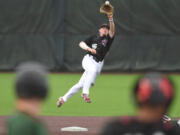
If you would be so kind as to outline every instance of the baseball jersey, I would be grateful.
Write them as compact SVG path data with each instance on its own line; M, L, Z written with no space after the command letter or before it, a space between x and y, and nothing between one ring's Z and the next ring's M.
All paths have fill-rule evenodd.
M106 36L100 37L99 35L95 35L88 38L84 41L89 47L94 49L96 50L96 54L92 54L91 52L86 52L89 54L93 56L97 62L102 61L104 58L106 54L109 50L112 43L114 39L114 37L111 38L109 35L109 34Z
M154 123L139 122L139 121L134 118L122 118L122 119L111 122L105 126L105 127L101 133L99 134L102 135L179 135L180 133L180 128L176 125L173 124L175 123L164 123L161 121Z
M7 124L7 135L47 135L49 134L46 127L45 127L41 121L23 112L17 112L17 113L9 118Z

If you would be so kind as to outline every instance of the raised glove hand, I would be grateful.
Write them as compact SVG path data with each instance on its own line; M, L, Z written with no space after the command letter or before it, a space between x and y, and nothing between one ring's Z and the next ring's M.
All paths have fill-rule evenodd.
M114 9L112 5L111 5L109 1L106 1L100 8L100 13L104 13L105 14L109 17L111 15L113 15Z

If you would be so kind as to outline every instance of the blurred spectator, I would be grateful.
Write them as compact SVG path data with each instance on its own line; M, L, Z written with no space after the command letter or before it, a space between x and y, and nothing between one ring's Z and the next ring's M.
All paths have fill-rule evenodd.
M46 68L37 63L26 63L21 65L17 68L16 75L15 89L15 93L17 97L15 105L16 105L16 110L15 114L8 119L7 126L7 131L8 135L45 135L49 134L46 127L44 125L39 118L40 111L42 104L46 98L47 97L48 89L48 82L46 76L47 73Z
M161 74L155 73L151 74L148 74L138 80L134 89L133 90L133 95L137 104L138 108L137 112L136 117L126 117L128 118L123 117L115 120L107 124L100 134L103 135L156 135L179 135L180 133L179 129L180 130L178 126L171 122L164 123L162 120L164 114L167 112L172 100L174 96L174 90L172 82L165 76Z

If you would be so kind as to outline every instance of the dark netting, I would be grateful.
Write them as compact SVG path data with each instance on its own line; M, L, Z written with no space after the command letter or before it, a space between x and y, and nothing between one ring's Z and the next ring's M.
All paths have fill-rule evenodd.
M107 23L107 19L104 15L99 13L99 7L105 0L21 0L7 0L5 1L0 1L0 70L6 70L13 69L20 63L28 60L41 62L50 67L50 69L58 71L78 71L82 70L81 61L85 52L79 48L78 43L91 35L96 33L99 26L103 23ZM180 41L180 16L179 14L180 0L137 0L110 0L115 9L115 13L114 18L116 26L116 36L110 52L105 61L104 70L107 71L130 71L153 70L175 71L180 70L180 63L179 59L180 55L178 52L180 49L179 45Z

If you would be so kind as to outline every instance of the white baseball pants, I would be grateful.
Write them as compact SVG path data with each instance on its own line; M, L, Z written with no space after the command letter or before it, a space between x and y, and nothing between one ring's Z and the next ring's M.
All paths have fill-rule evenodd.
M78 83L73 86L66 94L62 97L65 103L71 96L72 96L76 93L80 91L82 89L83 89L82 93L90 95L89 94L89 90L92 84L94 84L97 77L100 73L102 69L104 63L104 59L102 62L97 62L92 58L94 57L88 54L86 54L83 59L82 62L82 66L85 71L84 72Z

